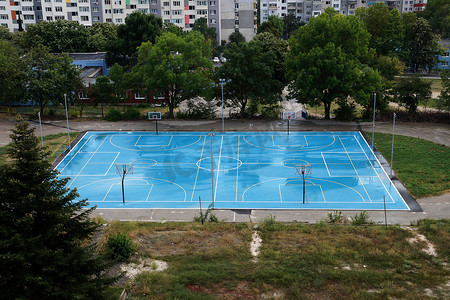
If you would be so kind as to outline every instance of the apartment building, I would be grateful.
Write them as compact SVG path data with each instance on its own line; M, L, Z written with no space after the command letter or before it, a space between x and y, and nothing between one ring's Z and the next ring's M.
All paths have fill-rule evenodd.
M22 20L23 27L43 21L54 21L59 19L74 20L87 27L97 22L104 22L118 24L123 24L127 16L136 10L145 13L151 13L161 17L165 24L170 23L187 30L193 27L196 20L200 18L206 18L210 27L215 28L218 34L218 41L227 40L231 33L238 30L245 36L247 40L251 40L256 33L257 24L256 17L256 0L18 0L14 1L0 0L0 25L7 27L11 32L19 30L19 20Z

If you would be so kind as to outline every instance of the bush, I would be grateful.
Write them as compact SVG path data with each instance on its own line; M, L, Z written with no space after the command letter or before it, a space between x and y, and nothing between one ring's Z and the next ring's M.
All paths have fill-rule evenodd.
M184 119L211 119L215 117L215 110L212 105L211 101L207 101L201 98L197 98L188 100L181 106L179 111L176 116L177 118Z
M338 223L343 223L345 222L345 218L342 213L341 211L335 211L328 213L327 216L328 217L326 221L327 221L327 223L337 224Z
M106 120L116 122L116 121L120 121L122 119L122 115L120 111L117 110L112 108L112 109L109 110L105 117Z
M335 114L335 119L342 121L351 121L355 119L356 117L356 107L355 103L346 101L339 101L339 107L332 112Z
M356 213L355 217L350 218L352 219L351 224L354 225L364 225L371 224L372 222L367 212L365 211L361 211L359 215L357 214Z
M137 109L133 108L129 108L123 113L122 118L124 120L136 120L140 119L140 113Z
M106 244L107 250L107 255L110 259L122 261L127 261L135 251L135 247L133 244L131 239L127 237L127 235L119 232L117 235L109 236Z

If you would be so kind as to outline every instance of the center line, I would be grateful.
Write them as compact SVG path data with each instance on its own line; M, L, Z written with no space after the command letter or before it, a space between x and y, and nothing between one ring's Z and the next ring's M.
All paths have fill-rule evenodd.
M216 184L214 194L214 201L216 201L216 197L217 191L218 182L220 167L221 160L221 156L223 141L223 136L222 134L221 144L220 146L219 159L217 171Z

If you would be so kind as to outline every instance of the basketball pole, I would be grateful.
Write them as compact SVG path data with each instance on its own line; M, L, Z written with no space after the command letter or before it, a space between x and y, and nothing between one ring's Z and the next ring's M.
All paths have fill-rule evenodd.
M156 116L155 119L155 123L156 127L155 125L156 132L156 135L158 135L158 120Z
M290 132L290 117L288 117L288 136Z
M306 190L305 185L305 173L303 170L302 174L303 180L303 204L305 204L305 194Z
M123 204L125 204L124 189L124 180L126 173L126 167L124 164L123 168L122 173L123 171L122 178L122 192L123 200Z

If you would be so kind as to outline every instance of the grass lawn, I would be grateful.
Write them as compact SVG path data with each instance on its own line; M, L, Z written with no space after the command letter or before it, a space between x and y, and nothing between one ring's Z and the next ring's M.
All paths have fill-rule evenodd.
M57 152L61 152L68 147L68 138L67 133L59 133L61 134L49 135L43 137L44 145L50 153L48 157L50 161L54 161L59 154ZM4 165L4 164L8 163L9 159L6 153L8 145L0 148L0 165ZM75 139L78 134L77 132L70 132L71 140ZM40 141L40 136L39 139Z
M393 164L394 172L412 195L418 198L441 194L450 190L450 151L449 147L421 139L411 137L396 135L394 143L394 159ZM375 141L376 147L390 163L391 152L392 134L375 133ZM370 138L372 134L366 134Z
M138 257L162 260L169 264L169 268L162 272L143 272L125 286L130 299L345 299L373 299L388 298L411 299L424 298L427 293L442 299L449 293L441 288L448 282L450 271L445 265L448 260L448 251L438 246L438 257L432 257L421 251L424 245L420 242L411 243L407 241L414 234L399 227L335 225L321 224L311 225L278 223L272 218L260 224L258 230L262 239L261 252L255 262L250 255L250 243L253 223L208 223L203 226L198 223L164 223L112 222L107 228L102 244L107 236L121 231L131 237L138 249L137 254L131 261ZM448 245L450 222L442 220L440 224L421 225L421 232L431 232L429 228L446 232L446 236L438 238Z

